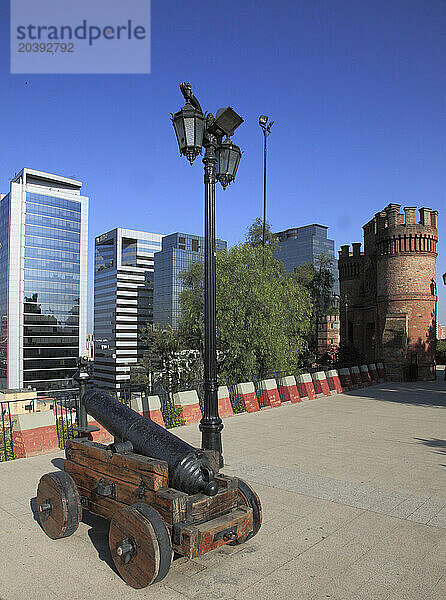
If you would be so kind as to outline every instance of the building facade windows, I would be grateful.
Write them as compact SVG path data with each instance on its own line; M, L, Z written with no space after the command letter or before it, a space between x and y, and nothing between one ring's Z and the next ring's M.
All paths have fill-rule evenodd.
M75 371L75 357L85 352L86 321L86 283L88 215L88 198L80 194L81 183L74 180L24 168L12 182L9 194L0 200L0 214L6 205L9 211L8 239L15 241L7 260L0 254L0 272L6 272L8 304L8 329L6 375L2 383L3 387L18 388L31 384L41 394L56 393L55 379L62 381L61 388L65 393L70 390L74 393L76 388L71 378ZM0 299L0 311L5 312Z
M152 323L153 307L153 256L161 247L162 235L118 228L95 238L94 316L94 334L95 344L94 381L98 387L119 391L121 387L126 385L130 377L130 369L142 355L144 349L139 339L138 332L148 323ZM129 347L133 348L130 353L124 353Z
M188 269L192 263L199 261L204 262L204 237L181 233L175 233L162 238L162 251L155 253L154 265L153 321L164 327L169 325L176 329L179 325L181 314L180 296L183 289L180 274ZM227 242L217 239L216 244L217 250L223 250L227 248Z
M275 234L278 242L278 246L274 254L276 258L283 263L285 270L292 273L297 266L308 263L317 265L319 257L325 257L331 260L331 264L330 269L334 279L333 291L339 294L339 278L337 261L335 257L335 247L334 240L328 239L328 227L316 224L312 224L279 232Z

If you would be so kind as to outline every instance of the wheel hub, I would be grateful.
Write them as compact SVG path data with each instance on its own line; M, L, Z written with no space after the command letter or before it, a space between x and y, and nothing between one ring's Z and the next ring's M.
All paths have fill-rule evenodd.
M40 504L39 508L40 516L42 520L46 520L51 514L52 510L52 504L50 498L46 499Z
M119 546L117 546L116 551L117 555L120 556L122 561L126 564L131 560L134 555L136 550L136 546L133 540L129 538L124 538Z

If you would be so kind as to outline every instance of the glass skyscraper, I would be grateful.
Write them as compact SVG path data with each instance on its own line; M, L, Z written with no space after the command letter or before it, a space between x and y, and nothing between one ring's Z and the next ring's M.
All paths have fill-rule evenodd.
M88 198L80 194L82 182L30 169L24 169L11 181L9 193L0 197L0 387L6 389L35 388L39 394L53 395L77 389L71 379L76 369L76 357L85 353L86 334L87 250L88 222Z
M155 253L154 268L154 299L153 322L165 327L170 324L175 330L178 326L181 314L180 295L183 288L179 275L183 271L187 270L192 263L198 261L204 261L204 241L203 237L178 232L164 237L162 241L162 251ZM227 249L227 242L217 239L216 244L217 251Z
M131 366L135 364L142 355L144 348L138 338L138 332L145 324L153 322L153 254L161 249L162 235L118 228L96 237L95 244L94 313L94 376L95 384L99 387L118 391L125 382L129 380Z
M294 272L295 267L307 263L316 264L319 257L324 256L331 259L331 269L334 279L333 291L339 294L339 279L337 261L335 258L335 245L334 240L328 239L328 227L316 224L288 229L275 234L278 241L278 246L274 257L281 261L288 272Z

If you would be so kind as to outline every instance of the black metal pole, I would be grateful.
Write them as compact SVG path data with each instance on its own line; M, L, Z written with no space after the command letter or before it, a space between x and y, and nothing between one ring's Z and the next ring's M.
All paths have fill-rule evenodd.
M77 410L78 424L77 429L80 434L85 434L92 430L98 429L94 427L92 428L88 428L87 414L83 399L87 390L87 386L90 380L90 375L87 366L87 361L82 358L78 358L78 370L73 377L73 380L79 385L79 396L77 406Z
M264 252L266 244L266 205L267 183L267 133L266 129L263 129L264 137L264 162L263 185L263 197L264 201L263 212L263 233L262 237L263 255L262 265L264 266L265 259Z
M79 426L83 428L87 427L87 413L83 401L85 395L86 389L86 381L82 380L83 381L79 381Z
M204 166L205 206L205 278L204 282L205 306L204 316L205 326L204 355L204 413L199 426L202 436L202 449L218 451L220 459L220 466L223 466L221 434L223 424L218 412L217 364L216 345L216 253L215 230L215 205L216 165L217 161L215 152L217 145L217 141L214 135L208 135L208 141L205 146L206 150L203 160Z

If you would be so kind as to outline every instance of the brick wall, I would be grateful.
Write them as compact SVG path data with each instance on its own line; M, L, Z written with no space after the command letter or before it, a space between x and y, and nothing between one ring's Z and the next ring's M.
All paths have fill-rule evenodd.
M341 309L341 343L350 340L367 361L384 360L387 364L389 379L404 380L412 373L410 365L416 363L419 379L434 379L435 338L436 276L437 212L427 208L419 209L419 221L416 223L416 207L405 207L402 214L398 204L390 204L364 226L364 252L360 252L360 244L353 244L353 251L346 245L342 246L339 256L339 266L341 295L347 295L348 305L346 312Z

